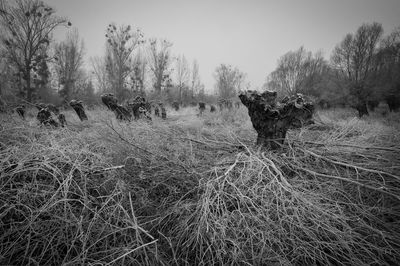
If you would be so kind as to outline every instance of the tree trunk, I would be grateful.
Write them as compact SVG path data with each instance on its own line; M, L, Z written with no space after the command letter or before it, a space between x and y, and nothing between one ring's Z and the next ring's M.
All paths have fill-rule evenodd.
M87 116L84 109L83 105L81 101L73 100L71 100L69 104L74 110L77 114L81 121L88 120Z
M276 149L280 147L284 142L288 129L301 127L301 126L312 123L312 117L314 110L314 105L310 102L306 101L302 94L298 94L295 96L285 98L280 102L276 102L277 93L275 92L266 91L260 94L258 91L248 91L240 93L239 97L242 103L246 106L254 128L258 134L256 144L267 148Z
M358 113L359 118L363 118L361 117L365 115L369 115L369 114L367 106L367 102L365 101L360 101L355 108L358 112Z
M33 92L31 86L31 80L30 71L28 71L26 75L26 86L27 100L28 102L32 102L33 94Z

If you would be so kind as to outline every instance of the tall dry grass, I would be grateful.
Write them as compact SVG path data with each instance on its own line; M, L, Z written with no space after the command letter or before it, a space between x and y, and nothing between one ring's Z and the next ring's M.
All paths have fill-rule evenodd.
M400 139L398 114L390 114L388 118L377 115L361 120L353 117L349 111L341 110L319 112L316 116L316 124L303 129L289 132L287 144L278 151L260 150L253 145L256 136L244 107L230 112L205 113L202 117L196 116L196 110L188 108L175 112L170 110L168 120L139 121L128 123L115 121L113 114L102 109L89 112L89 121L82 124L72 112L67 113L68 127L64 129L39 128L33 117L21 122L17 117L1 116L0 137L0 264L65 265L290 265L391 265L400 263L400 207Z

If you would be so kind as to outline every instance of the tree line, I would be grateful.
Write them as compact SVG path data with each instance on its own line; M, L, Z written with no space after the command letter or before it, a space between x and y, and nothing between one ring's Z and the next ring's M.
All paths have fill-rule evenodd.
M12 4L4 0L0 0L0 18L1 28L0 53L1 57L0 68L0 96L14 95L29 102L42 101L65 103L74 98L79 98L88 103L96 104L99 94L109 92L113 93L121 101L140 95L148 94L149 97L184 103L200 100L206 98L204 87L199 74L199 63L195 60L190 64L184 55L173 56L171 52L172 43L167 40L154 38L146 38L142 31L129 25L118 25L111 23L105 28L105 50L104 55L90 58L88 67L84 66L85 45L76 28L72 28L72 23L65 18L58 16L53 8L39 0L17 0ZM58 42L52 39L52 34L57 27L66 27L68 31L65 40Z
M11 4L4 0L0 0L0 96L15 95L29 102L41 101L65 103L77 97L89 104L97 104L100 93L111 92L121 101L140 95L156 100L175 101L184 104L199 101L215 101L215 98L232 99L236 97L237 93L250 87L245 74L236 67L225 64L218 66L214 72L215 84L215 96L206 95L199 73L199 64L195 60L190 64L184 55L173 55L171 51L172 43L167 40L155 38L146 38L142 31L129 25L118 25L111 23L105 27L105 50L103 55L90 58L88 68L84 61L85 45L77 30L68 19L58 16L53 8L39 0L17 0ZM303 47L285 54L278 60L276 69L268 74L263 89L278 91L281 96L301 93L311 96L321 107L338 106L349 106L355 108L361 116L368 114L368 110L373 110L380 101L386 101L392 111L400 109L400 26L385 37L381 23L362 24L356 32L347 34L335 47L328 61L321 52L313 53ZM54 29L66 26L67 32L65 40L56 43L52 36Z
M268 75L264 88L279 91L283 95L298 93L302 93L313 96L316 101L322 106L348 106L357 110L360 117L366 115L382 101L386 101L391 111L397 111L400 107L400 27L395 28L392 32L385 36L382 25L376 22L363 24L353 33L348 33L334 48L329 60L324 59L322 53L318 52L313 54L302 47L295 51L291 51L283 55L278 61L277 68Z

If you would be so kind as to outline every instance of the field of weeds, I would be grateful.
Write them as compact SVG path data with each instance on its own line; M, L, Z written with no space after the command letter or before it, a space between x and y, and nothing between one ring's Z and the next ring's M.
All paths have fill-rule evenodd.
M245 107L231 112L206 113L198 118L194 109L184 109L178 112L170 111L167 120L140 121L128 123L116 121L113 114L103 109L88 111L89 121L81 123L72 111L66 113L68 127L60 129L39 127L33 109L25 122L15 115L0 115L0 265L399 265L400 259L400 115L393 113L385 117L375 114L360 121L351 111L341 110L319 111L315 116L316 124L302 129L289 132L287 144L278 151L261 150L254 146L256 137Z

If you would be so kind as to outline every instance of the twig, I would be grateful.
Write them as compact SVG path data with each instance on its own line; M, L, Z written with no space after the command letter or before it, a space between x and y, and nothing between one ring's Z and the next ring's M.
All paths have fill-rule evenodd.
M135 248L125 253L119 257L108 263L105 265L112 265L117 261L134 252L149 245L156 243L159 240L157 239L155 240L154 240L150 242Z
M337 179L343 181L355 184L356 185L367 188L372 190L377 191L381 193L386 194L395 198L400 201L400 197L399 196L381 189L382 188L378 188L364 184L361 183L356 181L349 178L345 178L337 176L329 175L316 172L305 168L299 167L299 169L309 173L315 176L319 176L321 177Z
M121 165L117 166L114 166L106 168L93 171L92 174L97 174L99 173L108 171L112 170L121 169L125 167L125 165Z
M373 169L366 168L359 166L349 164L342 162L335 161L322 156L312 152L305 149L301 149L305 152L313 156L332 163L350 168L353 168L369 172L373 173L386 175L394 178L398 180L400 180L400 177L386 172Z
M329 145L336 146L350 147L355 148L364 149L368 150L369 149L374 150L372 149L378 150L382 150L394 152L400 152L400 149L394 148L383 147L365 146L354 145L350 144L334 143L329 143ZM308 141L291 140L294 142L312 144L322 146L328 146L328 144L324 143Z

